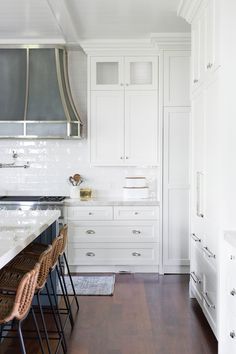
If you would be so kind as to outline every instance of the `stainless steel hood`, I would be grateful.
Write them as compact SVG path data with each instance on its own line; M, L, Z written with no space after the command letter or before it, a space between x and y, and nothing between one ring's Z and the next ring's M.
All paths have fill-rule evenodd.
M5 46L0 48L0 138L61 138L68 139L81 137L81 130L82 124L71 94L68 75L68 55L66 49L60 46Z

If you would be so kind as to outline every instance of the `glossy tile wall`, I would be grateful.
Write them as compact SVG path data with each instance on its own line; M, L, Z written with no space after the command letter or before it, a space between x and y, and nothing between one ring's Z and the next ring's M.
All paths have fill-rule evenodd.
M72 174L78 172L84 177L85 181L83 185L90 186L94 191L94 195L98 197L109 197L118 198L122 197L122 188L124 185L124 176L141 175L146 176L149 182L151 192L151 196L157 196L157 182L158 168L154 167L95 167L90 165L89 160L89 145L87 139L69 141L63 140L0 140L0 163L7 163L12 162L12 151L16 150L19 156L17 160L18 165L29 161L31 168L23 169L0 169L0 194L20 194L23 192L29 194L52 194L69 195L70 191L70 185L67 178ZM84 135L86 135L86 123L87 119L86 114L86 83L87 79L86 72L86 57L82 52L74 51L69 55L71 85L73 96L76 103L79 108L79 113L84 123Z

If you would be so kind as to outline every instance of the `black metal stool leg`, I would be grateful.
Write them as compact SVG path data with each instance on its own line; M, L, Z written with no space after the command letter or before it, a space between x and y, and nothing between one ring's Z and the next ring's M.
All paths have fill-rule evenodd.
M22 321L19 321L18 324L18 335L20 343L20 347L21 351L22 354L26 354L26 351L24 342L23 338L21 324L22 326Z
M65 280L63 276L63 271L59 261L60 273L57 265L56 268L56 269L59 280L63 295L64 299L69 315L70 321L72 327L73 329L74 323L71 307L69 298L66 285Z
M75 290L72 278L70 271L70 269L68 263L67 258L65 253L63 253L63 255L65 262L68 274L71 284L74 296L77 306L78 312L79 310L79 304L77 296Z
M38 292L37 291L36 295L39 308L41 318L43 326L43 329L45 333L45 336L48 350L50 354L51 354L51 351L50 347L48 334L45 321L43 312L40 298L40 293Z
M42 354L46 354L45 353L43 345L42 339L39 328L35 314L33 307L31 307L31 311L33 319L37 333L39 341Z
M53 316L55 324L56 324L57 331L59 335L64 354L66 353L66 349L65 344L63 337L62 332L59 327L58 321L56 315L56 313L54 307L52 303L51 297L47 283L45 285L47 293L47 294L49 301Z
M55 304L56 312L58 315L59 322L61 330L61 332L62 334L65 347L66 348L67 348L64 332L62 323L59 310L57 302L57 298L53 283L52 276L51 272L50 271L49 276L50 282L52 290L54 300ZM67 349L66 350L67 352Z

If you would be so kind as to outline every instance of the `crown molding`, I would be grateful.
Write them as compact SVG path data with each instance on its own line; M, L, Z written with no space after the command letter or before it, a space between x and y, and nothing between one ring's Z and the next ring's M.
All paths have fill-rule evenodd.
M179 16L183 18L189 23L191 24L200 6L204 1L205 0L181 0L178 7L177 14Z
M179 46L190 46L191 40L190 33L152 33L149 38L145 39L112 39L90 40L83 40L79 42L79 44L86 54L92 55L95 54L104 54L113 52L114 53L118 53L124 51L132 53L141 52L145 52L146 55L152 54L156 54L162 49Z

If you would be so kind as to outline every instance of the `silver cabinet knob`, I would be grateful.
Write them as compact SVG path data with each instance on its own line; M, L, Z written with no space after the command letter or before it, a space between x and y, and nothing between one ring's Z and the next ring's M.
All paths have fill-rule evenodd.
M231 295L234 296L236 295L236 290L234 289L233 288L230 292Z
M120 159L123 159L125 157L121 156Z
M128 156L126 156L125 159L128 159Z
M197 79L194 79L193 82L196 83L200 80Z
M87 252L86 255L86 256L93 257L95 256L95 253L91 252Z
M134 215L138 215L139 213L138 212L134 212Z
M90 216L94 214L91 212L88 213Z
M141 234L141 231L139 230L132 230L132 233L135 234Z
M87 230L86 233L90 235L93 234L95 234L95 231L93 230Z
M236 331L231 331L230 333L230 337L234 339L236 335L235 332Z
M141 256L141 254L137 252L134 252L133 251L132 256L137 257Z
M214 65L212 63L208 63L207 65L207 69L209 69Z
M127 84L126 82L126 86L129 86L128 82Z
M236 258L234 255L231 255L230 258L230 260L235 260Z

